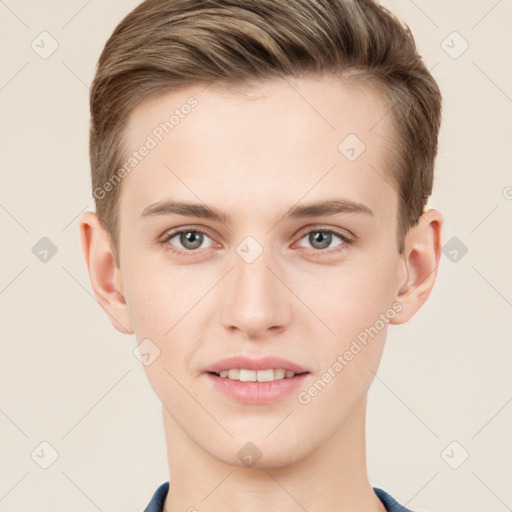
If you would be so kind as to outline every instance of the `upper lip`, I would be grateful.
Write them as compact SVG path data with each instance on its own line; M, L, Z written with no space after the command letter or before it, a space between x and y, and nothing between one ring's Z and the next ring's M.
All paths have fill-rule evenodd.
M293 371L295 374L308 372L308 370L296 363L279 357L271 356L267 356L255 359L243 355L239 355L226 358L218 361L205 368L205 372L213 372L218 373L223 370L236 369L260 370L271 369L281 369Z

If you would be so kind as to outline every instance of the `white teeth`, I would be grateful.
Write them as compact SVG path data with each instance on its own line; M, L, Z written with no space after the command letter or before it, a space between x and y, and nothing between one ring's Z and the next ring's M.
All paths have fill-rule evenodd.
M275 380L274 371L273 369L269 369L267 370L260 370L256 372L256 378L258 382L266 382Z
M257 373L260 373L259 372L252 370L240 369L239 374L239 380L244 382L251 381L256 381L257 379Z
M239 380L239 374L240 370L238 369L230 369L228 372L228 377L231 379L235 380Z
M283 369L275 369L274 372L274 378L275 380L279 380L285 378L285 370Z
M267 382L292 377L296 374L292 371L281 369L275 369L257 370L259 371L244 369L231 369L225 370L219 372L220 377L225 378L229 378L233 380L239 380L245 382Z

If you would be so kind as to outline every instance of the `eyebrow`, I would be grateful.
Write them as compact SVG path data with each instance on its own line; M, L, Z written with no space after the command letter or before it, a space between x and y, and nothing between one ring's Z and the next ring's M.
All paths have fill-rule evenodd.
M167 215L173 215L190 216L203 218L224 223L228 223L231 219L229 215L217 208L203 204L183 202L171 200L167 200L152 204L145 208L140 216L144 218ZM290 218L294 219L310 217L325 216L343 213L361 213L374 216L373 211L367 206L361 203L345 199L332 199L319 202L301 205L297 205L289 209L283 218Z

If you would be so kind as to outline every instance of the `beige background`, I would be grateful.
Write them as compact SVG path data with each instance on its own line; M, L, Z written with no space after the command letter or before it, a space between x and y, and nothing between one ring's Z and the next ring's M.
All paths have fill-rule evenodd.
M1 322L0 393L0 512L53 511L142 511L158 485L168 479L160 406L133 351L136 337L118 334L93 297L80 246L77 217L86 209L94 210L90 186L88 155L88 90L102 46L118 22L139 2L134 0L54 0L50 1L0 0L1 68L0 74L1 164L0 216L1 234L0 299ZM510 148L512 137L512 2L508 0L453 1L388 0L383 3L411 26L421 53L444 93L444 115L434 194L429 204L444 213L446 223L442 243L463 243L469 251L454 262L447 249L442 257L436 285L428 302L408 325L390 327L387 345L378 375L370 391L367 437L370 480L413 510L463 512L499 512L512 509L512 455L511 242L512 181ZM30 46L42 31L48 31L60 46L49 58L43 60ZM59 458L47 469L42 469L30 455L44 440L56 449ZM59 251L44 264L31 250L42 237L48 237ZM470 47L456 59L464 41L451 32L457 31ZM470 457L456 469L449 466L459 463L465 449Z

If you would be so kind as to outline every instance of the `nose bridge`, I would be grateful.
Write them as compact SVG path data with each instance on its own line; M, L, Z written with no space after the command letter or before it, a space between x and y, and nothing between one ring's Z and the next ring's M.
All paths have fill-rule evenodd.
M238 254L235 260L234 284L235 292L237 296L245 295L249 294L256 298L261 294L268 295L272 286L274 285L275 277L268 267L272 268L272 261L273 259L268 250L264 250L254 261L248 261Z
M227 282L223 301L222 322L225 327L233 329L235 327L251 336L256 336L272 328L282 327L287 321L288 302L283 295L283 287L274 273L279 274L277 261L269 247L264 247L252 237L247 237L237 246L233 255L234 270Z

